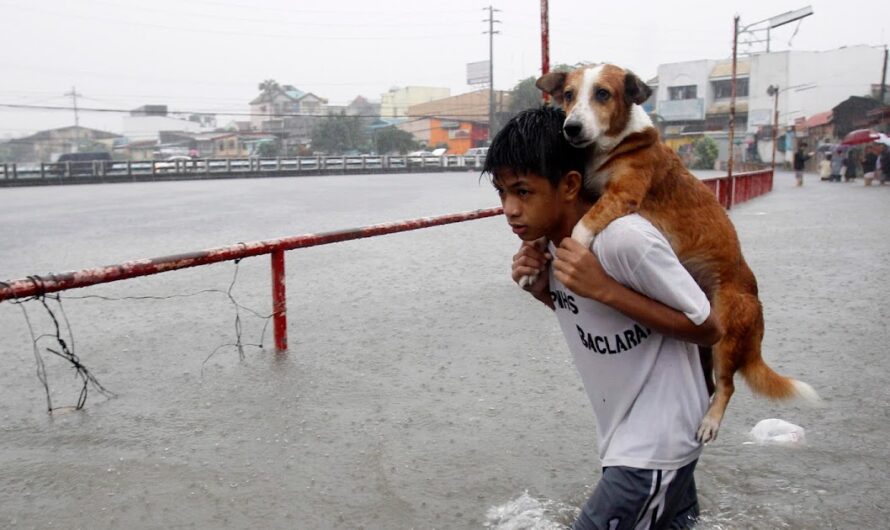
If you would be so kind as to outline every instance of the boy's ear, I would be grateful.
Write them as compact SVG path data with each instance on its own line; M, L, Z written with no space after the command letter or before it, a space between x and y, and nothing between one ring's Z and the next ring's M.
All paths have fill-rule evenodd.
M562 184L565 198L572 200L576 200L581 194L583 183L583 175L577 171L570 171L562 178Z

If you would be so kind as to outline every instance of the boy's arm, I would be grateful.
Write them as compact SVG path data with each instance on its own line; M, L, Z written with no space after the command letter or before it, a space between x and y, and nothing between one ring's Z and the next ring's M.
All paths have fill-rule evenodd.
M692 322L684 313L643 295L623 285L611 277L605 272L596 256L585 247L570 238L566 238L561 243L553 264L555 276L573 292L585 297L593 299L610 306L631 318L652 328L667 336L703 346L714 345L722 336L723 332L712 312L699 326Z

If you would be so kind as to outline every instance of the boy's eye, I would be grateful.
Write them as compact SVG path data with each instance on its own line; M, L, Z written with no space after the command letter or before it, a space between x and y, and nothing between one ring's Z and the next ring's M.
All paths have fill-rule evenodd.
M521 189L521 188L517 190L517 194L521 197L525 197L529 195L530 193L530 191L526 189Z

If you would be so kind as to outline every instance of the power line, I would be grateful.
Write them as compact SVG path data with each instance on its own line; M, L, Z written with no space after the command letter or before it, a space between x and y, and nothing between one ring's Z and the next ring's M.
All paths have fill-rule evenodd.
M304 117L319 118L417 118L441 118L445 119L449 117L484 118L488 114L461 112L442 112L441 114L405 115L395 117L378 114L353 114L349 115L327 114L283 113L277 113L271 116L277 118ZM167 115L195 115L193 114L228 116L243 116L248 117L257 115L257 113L238 111L212 111L190 110L168 110ZM71 107L48 105L36 105L5 103L0 103L0 108L5 108L26 110L71 111ZM129 114L133 111L128 109L93 107L78 107L78 112L116 113ZM261 113L266 117L269 113Z

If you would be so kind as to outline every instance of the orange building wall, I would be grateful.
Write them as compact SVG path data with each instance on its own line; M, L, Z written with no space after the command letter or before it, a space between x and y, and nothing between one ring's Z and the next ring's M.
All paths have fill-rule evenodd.
M466 133L466 137L460 138L450 138L449 129L442 129L442 119L430 119L430 126L431 127L430 134L429 147L433 148L439 144L444 143L448 145L448 154L462 154L472 147L472 123L466 122L460 122L458 128ZM455 120L446 120L450 122Z

